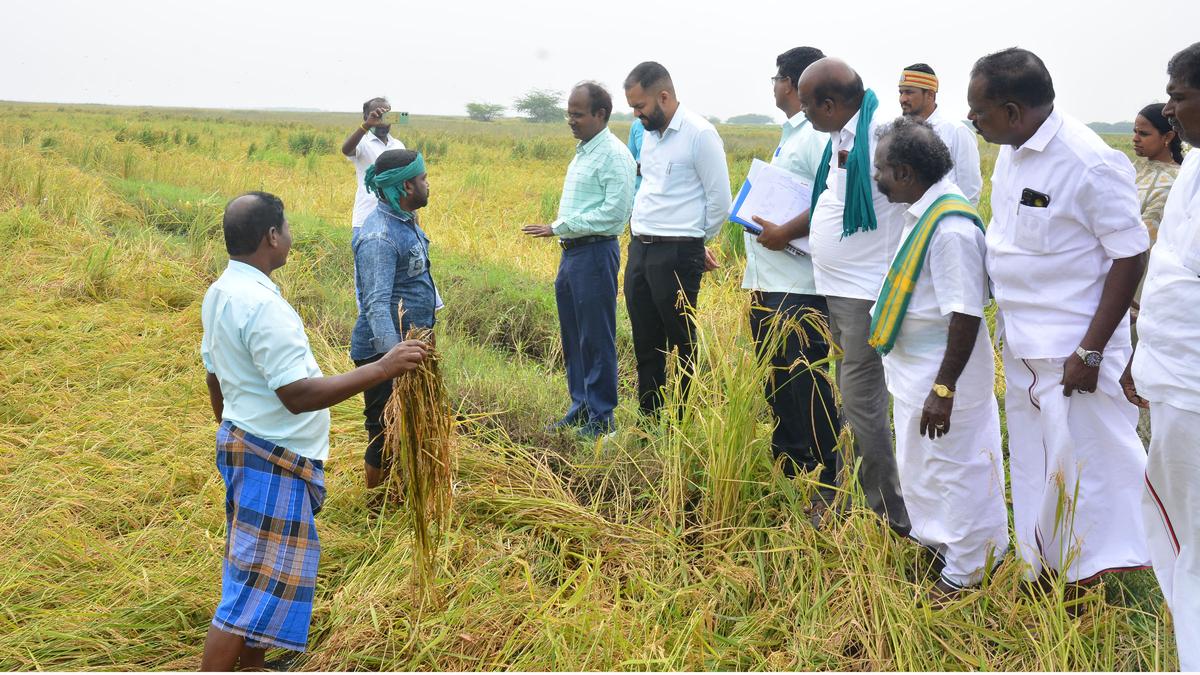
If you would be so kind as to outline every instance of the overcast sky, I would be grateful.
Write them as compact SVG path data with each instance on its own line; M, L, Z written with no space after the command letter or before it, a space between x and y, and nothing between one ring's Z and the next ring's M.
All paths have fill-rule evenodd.
M421 114L462 114L467 101L510 103L532 87L567 90L576 81L593 78L611 87L618 111L628 111L619 85L632 66L643 60L658 60L672 72L680 100L702 114L723 117L750 112L778 115L770 91L775 55L797 45L811 45L848 60L893 112L900 69L915 61L932 64L943 84L939 102L945 113L965 117L965 86L971 64L982 54L1015 44L1033 50L1046 61L1056 84L1059 108L1085 121L1130 120L1145 103L1164 100L1165 66L1171 54L1200 37L1200 0L1160 0L1148 3L1108 0L1008 0L1004 2L841 0L832 2L749 0L607 3L529 1L425 0L408 3L376 2L256 1L6 0L0 8L0 100L226 108L300 107L352 112L374 94L390 96L394 109Z

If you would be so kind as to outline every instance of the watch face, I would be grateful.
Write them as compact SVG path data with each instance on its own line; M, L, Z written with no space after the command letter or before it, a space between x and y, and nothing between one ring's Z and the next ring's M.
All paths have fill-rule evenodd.
M1102 358L1101 354L1094 352L1089 352L1084 359L1085 365L1095 368L1101 365Z

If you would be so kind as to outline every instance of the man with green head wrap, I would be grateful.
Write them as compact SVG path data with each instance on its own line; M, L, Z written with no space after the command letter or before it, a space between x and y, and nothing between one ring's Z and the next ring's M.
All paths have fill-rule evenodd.
M873 91L864 87L861 77L843 60L827 57L808 65L796 83L801 106L815 130L830 134L815 178L808 231L816 292L826 297L831 339L843 355L837 365L836 378L843 402L843 416L853 430L855 457L862 459L857 474L869 506L901 536L908 536L910 525L900 487L888 413L889 399L881 357L869 343L871 310L899 243L905 208L890 204L872 179L872 164L879 127L890 119L877 113L878 101ZM826 505L820 501L813 503L814 515L819 515ZM802 228L793 234L805 235Z
M441 303L430 271L428 239L419 225L416 211L428 204L429 190L424 160L420 153L410 150L390 150L383 153L365 173L365 188L378 199L375 209L355 233L351 243L354 252L356 285L361 297L358 318L352 334L350 355L356 364L369 363L380 358L412 328L433 328L436 310ZM382 414L392 391L392 382L388 380L364 392L364 413L368 444L364 458L367 488L373 488L381 482L384 472L382 460L383 432Z

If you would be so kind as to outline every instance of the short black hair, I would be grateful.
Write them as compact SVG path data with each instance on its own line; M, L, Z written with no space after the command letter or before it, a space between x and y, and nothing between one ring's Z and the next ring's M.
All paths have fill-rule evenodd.
M388 170L405 167L412 163L420 153L416 151L408 149L394 149L385 151L378 156L374 164L377 173L381 173Z
M818 48L807 46L799 46L791 49L777 56L776 63L779 74L787 77L793 87L797 86L799 78L805 69L814 62L825 57L824 53Z
M953 161L948 148L928 122L905 116L901 116L877 132L881 139L886 138L890 141L885 159L890 165L909 165L921 181L932 185L947 175L953 167Z
M272 194L259 191L252 191L239 196L227 203L223 216L223 229L227 252L230 256L254 254L263 238L271 228L282 229L284 221L284 206L282 200ZM233 203L242 197L256 197L246 206L231 210Z
M928 64L922 63L916 63L905 68L904 70L920 72L936 76L936 74L932 68Z
M368 100L363 103L363 116L365 120L369 113L373 109L373 105L380 102L385 103L390 103L386 97L375 97Z
M861 77L856 71L851 71L855 74L853 79L845 81L838 81L832 78L827 78L814 86L813 96L818 103L828 99L834 100L841 105L851 105L860 100L865 93L865 89Z
M593 115L603 110L605 122L609 121L613 108L612 97L604 87L595 81L583 81L576 85L573 89L585 89L588 95L590 111Z
M1043 61L1036 54L1024 49L1013 47L983 56L977 60L971 71L971 78L984 77L986 82L985 95L988 99L1000 101L1012 101L1031 108L1040 107L1054 103L1055 94L1051 76Z
M664 66L657 62L647 61L638 64L628 75L624 83L624 87L627 91L636 85L648 91L654 86L665 82L664 89L672 89L673 85L670 74Z
M1200 41L1174 54L1168 64L1167 71L1169 76L1179 80L1189 87L1194 88L1200 88Z

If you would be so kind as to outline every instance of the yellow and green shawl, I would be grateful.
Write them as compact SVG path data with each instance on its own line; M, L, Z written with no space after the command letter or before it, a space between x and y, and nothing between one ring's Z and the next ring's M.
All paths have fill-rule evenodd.
M945 194L937 199L923 214L904 242L892 263L873 311L869 344L881 354L887 354L893 348L918 278L923 267L930 243L939 221L947 215L960 215L970 219L983 231L985 227L978 213L968 200L957 194Z

